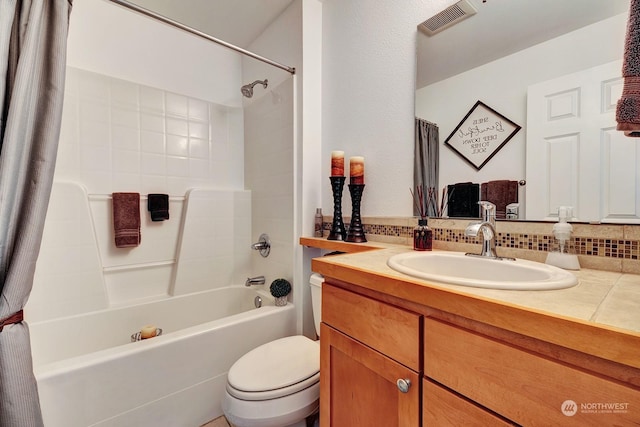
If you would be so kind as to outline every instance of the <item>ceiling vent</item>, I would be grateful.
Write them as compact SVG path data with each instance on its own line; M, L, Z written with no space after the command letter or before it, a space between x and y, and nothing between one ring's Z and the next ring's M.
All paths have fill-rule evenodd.
M421 31L425 33L427 36L431 36L477 13L477 10L469 0L461 0L418 25Z

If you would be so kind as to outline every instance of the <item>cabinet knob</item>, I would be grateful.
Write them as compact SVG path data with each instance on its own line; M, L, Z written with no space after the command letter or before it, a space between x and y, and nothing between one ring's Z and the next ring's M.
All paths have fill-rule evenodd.
M406 393L408 392L411 385L411 381L408 379L404 379L400 378L402 379L398 379L396 383L398 388L402 393Z

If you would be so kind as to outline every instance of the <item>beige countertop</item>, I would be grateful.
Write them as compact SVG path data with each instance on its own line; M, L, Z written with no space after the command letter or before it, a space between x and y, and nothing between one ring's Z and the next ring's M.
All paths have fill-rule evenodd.
M640 343L640 275L585 269L573 272L579 279L578 285L567 289L539 291L499 290L477 288L433 282L412 277L396 271L387 266L387 259L391 256L402 252L413 251L411 247L372 242L363 245L351 244L357 252L313 259L312 270L326 276L417 303L451 312L563 345L568 340L567 347L625 363L640 367L640 355L636 354ZM322 239L301 238L301 244L335 250L335 243L342 245L336 250L348 251L350 247L343 242L328 242ZM560 332L552 331L557 327L567 333L566 326L580 331L579 336L565 340ZM615 346L604 352L597 351L599 346Z

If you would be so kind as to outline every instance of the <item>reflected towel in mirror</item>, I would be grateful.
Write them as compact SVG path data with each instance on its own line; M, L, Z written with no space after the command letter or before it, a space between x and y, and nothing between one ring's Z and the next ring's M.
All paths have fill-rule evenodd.
M496 180L487 182L481 184L481 192L480 199L488 201L496 205L496 219L506 219L506 206L512 203L518 203L518 181L502 180Z

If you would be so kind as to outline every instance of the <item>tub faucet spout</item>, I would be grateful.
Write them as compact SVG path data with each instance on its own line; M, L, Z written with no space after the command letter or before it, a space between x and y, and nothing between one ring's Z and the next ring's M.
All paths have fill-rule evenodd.
M257 285L264 285L265 283L265 276L258 276L254 277L249 277L245 282L245 286L250 287L248 286Z

